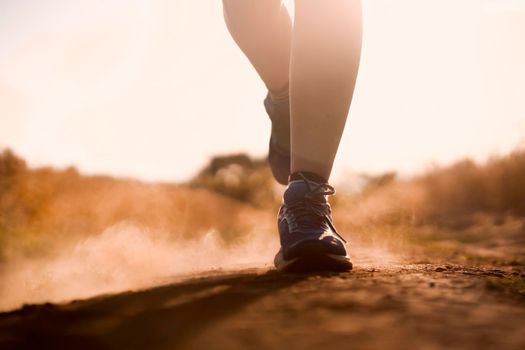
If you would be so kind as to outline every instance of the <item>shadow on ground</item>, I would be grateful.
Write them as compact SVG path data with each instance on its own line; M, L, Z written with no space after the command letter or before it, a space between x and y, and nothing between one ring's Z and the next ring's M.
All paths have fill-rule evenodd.
M228 273L220 272L158 287L58 305L49 304L29 306L7 313L0 314L0 349L205 349L214 350L277 349L298 350L326 348L333 349L510 349L524 349L525 305L519 288L525 275L521 269L500 270L489 267L468 267L460 265L415 264L365 265L346 273L299 275L287 275L261 269L243 270Z
M54 305L50 304L27 306L19 310L0 315L0 348L74 349L173 349L181 347L212 325L236 313L244 307L262 297L276 292L303 280L304 276L297 275L283 276L271 271L266 273L254 272L239 273L199 278L180 283L137 292L130 292L84 301L78 301L65 305Z

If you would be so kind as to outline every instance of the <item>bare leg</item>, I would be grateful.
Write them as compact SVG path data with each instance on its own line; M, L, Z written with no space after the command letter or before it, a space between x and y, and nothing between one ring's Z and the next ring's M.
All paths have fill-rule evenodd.
M270 91L270 98L264 102L272 122L272 134L268 159L275 178L281 183L286 184L291 165L292 172L278 216L278 227L281 243L281 247L274 260L276 268L282 271L301 271L318 268L339 271L352 269L352 265L345 246L346 241L336 230L331 219L331 211L326 196L335 193L333 187L327 184L348 113L356 79L361 47L361 9L360 0L296 0L296 18L290 50L291 25L289 16L279 0L223 0L226 21L232 36L256 69ZM289 152L275 152L273 140L276 134L273 127L279 123L287 137L292 136L291 161ZM284 106L278 119L275 114L275 106ZM291 122L291 129L282 127L283 121Z
M292 28L290 16L280 0L223 0L224 17L228 28L233 38L252 64L266 85L274 101L288 100L291 33Z
M343 131L354 89L359 63L361 44L361 4L359 0L296 0L296 11L292 42L290 83L292 171L312 172L326 179L330 176L333 163Z

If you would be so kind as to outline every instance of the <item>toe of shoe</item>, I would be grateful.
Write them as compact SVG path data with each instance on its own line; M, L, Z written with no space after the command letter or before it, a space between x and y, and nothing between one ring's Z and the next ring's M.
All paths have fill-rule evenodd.
M333 244L327 245L323 240L307 240L295 246L291 249L285 251L281 249L274 259L274 263L278 271L287 272L308 273L318 271L350 271L354 267L347 253L346 255L346 250L332 249Z
M334 237L329 236L321 239L309 239L301 241L289 247L283 252L286 259L291 259L312 256L330 255L343 257L347 256L347 252L343 243Z

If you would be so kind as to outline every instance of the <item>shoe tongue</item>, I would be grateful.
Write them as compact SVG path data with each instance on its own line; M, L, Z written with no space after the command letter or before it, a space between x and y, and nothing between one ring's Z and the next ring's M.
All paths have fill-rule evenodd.
M289 183L288 187L284 193L283 198L285 203L290 204L294 202L302 200L306 194L311 192L304 180L296 180ZM325 202L327 202L326 196L320 194L314 195L316 199ZM308 181L310 188L313 189L319 186L319 184L312 181Z

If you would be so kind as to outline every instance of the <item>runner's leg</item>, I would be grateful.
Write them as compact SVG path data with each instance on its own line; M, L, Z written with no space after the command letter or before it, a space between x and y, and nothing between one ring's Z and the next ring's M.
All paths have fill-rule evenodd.
M233 38L255 68L267 87L273 100L277 102L288 99L290 49L292 25L290 17L281 0L223 0L224 17L228 28Z
M328 180L343 131L354 89L359 63L361 44L361 5L359 0L295 0L295 18L291 51L290 80L292 172L312 172Z

